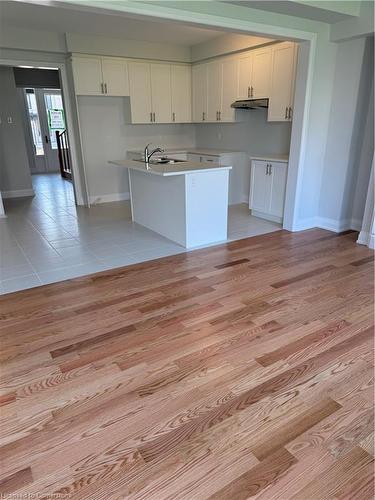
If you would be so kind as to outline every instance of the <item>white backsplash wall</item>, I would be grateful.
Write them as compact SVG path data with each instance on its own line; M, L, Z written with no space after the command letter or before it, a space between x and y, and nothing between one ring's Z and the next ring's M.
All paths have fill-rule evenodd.
M125 159L127 150L144 148L146 144L151 142L156 146L167 147L194 146L195 140L194 125L190 124L151 125L130 125L130 105L129 98L98 96L78 96L78 106L83 153L91 203L97 203L127 199L129 194L128 175L127 169L108 164L108 160L119 159Z
M197 147L217 148L229 149L237 151L241 151L256 155L279 154L289 154L291 127L291 123L287 122L267 122L267 110L236 110L237 123L230 123L212 124L208 125L200 124L196 126L196 143Z

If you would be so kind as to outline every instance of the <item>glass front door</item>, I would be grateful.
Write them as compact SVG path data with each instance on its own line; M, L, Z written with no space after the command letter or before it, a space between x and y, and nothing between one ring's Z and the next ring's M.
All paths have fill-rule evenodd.
M60 90L39 89L25 89L25 97L28 111L29 120L35 158L35 166L33 170L37 172L60 172L58 154L58 150L56 138L56 131L61 131L65 130L65 117L61 92Z

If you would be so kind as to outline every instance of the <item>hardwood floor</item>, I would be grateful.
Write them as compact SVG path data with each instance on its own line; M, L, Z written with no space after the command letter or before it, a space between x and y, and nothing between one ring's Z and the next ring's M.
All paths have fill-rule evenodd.
M319 229L294 234L283 231L63 282L0 297L2 355L1 394L1 495L19 499L25 494L46 498L102 499L242 499L254 497L264 500L373 499L373 254L368 248L356 245L356 233L348 232L338 235Z

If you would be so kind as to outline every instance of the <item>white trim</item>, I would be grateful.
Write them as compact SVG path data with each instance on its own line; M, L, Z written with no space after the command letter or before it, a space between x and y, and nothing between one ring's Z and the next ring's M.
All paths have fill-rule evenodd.
M293 231L300 231L315 228L319 228L338 233L348 230L352 230L359 231L361 227L361 221L356 219L346 219L338 220L329 218L321 217L306 218L308 219L299 220L295 225Z
M13 198L26 197L31 197L35 195L34 190L32 189L25 189L23 190L18 190L2 191L1 194L3 199Z
M365 231L361 231L357 240L357 243L363 245L367 246L371 249L375 249L375 235Z
M114 202L119 201L130 200L130 194L129 192L126 192L122 193L116 193L93 196L90 196L90 204L94 205L103 203Z
M261 218L267 220L277 223L281 224L283 222L283 218L278 216L276 216L251 209L251 215L255 217Z

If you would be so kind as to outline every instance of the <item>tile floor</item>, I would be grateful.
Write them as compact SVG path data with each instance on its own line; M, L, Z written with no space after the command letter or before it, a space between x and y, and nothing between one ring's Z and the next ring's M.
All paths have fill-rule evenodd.
M183 252L184 248L157 234L131 221L129 202L106 203L88 208L75 206L72 185L57 174L33 175L35 197L4 200L7 217L0 220L0 293L6 293L80 276L100 271ZM229 207L228 240L234 240L280 230L280 225L250 216L247 206L243 204Z

